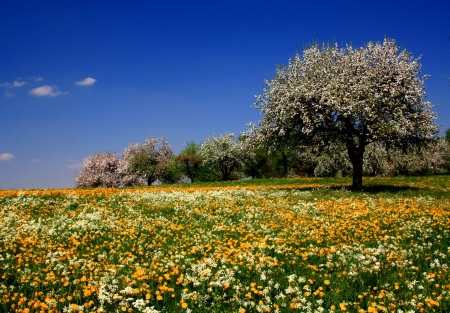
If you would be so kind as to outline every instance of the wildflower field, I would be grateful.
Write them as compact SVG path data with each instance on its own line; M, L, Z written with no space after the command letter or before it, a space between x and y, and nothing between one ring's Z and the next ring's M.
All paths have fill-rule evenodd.
M450 273L448 268L450 247L450 176L429 176L365 179L366 192L349 192L350 181L345 179L300 179L249 181L207 185L203 184L120 189L0 191L0 312L301 312L450 312Z

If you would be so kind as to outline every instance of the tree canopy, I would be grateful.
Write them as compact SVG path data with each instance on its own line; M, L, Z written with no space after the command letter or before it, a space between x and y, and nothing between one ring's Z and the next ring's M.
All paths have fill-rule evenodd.
M173 153L166 138L159 138L152 137L147 139L141 144L131 144L124 150L123 159L125 160L130 172L140 177L150 185L158 179L163 178L165 174L167 174L168 167L167 167L173 156Z
M246 156L246 151L240 142L235 141L235 136L232 132L227 134L224 134L217 138L213 136L206 138L205 142L200 147L199 154L206 166L220 174L221 180L232 180L234 172L243 165L243 161Z
M83 160L83 165L80 169L75 178L76 188L109 187L118 187L120 184L120 175L118 171L120 165L120 161L114 153L108 152L91 155Z
M363 158L366 146L372 142L380 142L387 146L410 146L422 141L431 139L438 133L438 127L434 122L438 116L431 110L434 106L425 99L425 76L419 77L421 65L408 51L399 49L394 40L386 39L381 43L369 43L357 49L349 45L341 48L336 44L315 44L304 50L302 55L298 54L285 66L277 68L276 75L272 80L266 80L263 94L258 96L254 105L264 115L258 125L250 125L251 129L246 134L273 146L281 143L293 145L305 144L310 145L327 145L333 142L344 143L353 168L353 188L362 189Z
M193 182L194 182L199 172L202 161L201 157L199 155L199 146L194 141L190 141L176 158L177 162L181 165L183 173Z

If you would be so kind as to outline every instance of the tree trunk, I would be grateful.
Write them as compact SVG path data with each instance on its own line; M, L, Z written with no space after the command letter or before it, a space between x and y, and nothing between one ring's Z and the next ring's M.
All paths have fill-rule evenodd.
M288 157L283 149L282 153L282 157L283 173L283 177L287 177L288 175Z
M222 181L226 181L230 180L229 177L229 170L227 166L225 165L227 164L222 164L220 171L221 171L222 177Z
M363 159L365 148L365 143L363 138L359 138L357 145L352 139L347 142L347 148L350 160L352 164L353 170L352 190L361 190L363 186L362 184L363 168Z
M190 162L186 162L185 167L185 174L186 172L188 177L191 181L191 183L194 183L194 171L193 166L191 167L189 163Z
M151 184L156 181L156 179L155 175L149 175L147 179L147 185L149 186L153 185Z
M361 190L363 186L362 184L363 168L363 163L362 158L359 160L354 161L356 162L352 162L353 168L353 172L352 189L357 190Z
M222 176L222 180L224 181L228 181L232 180L231 177L231 175L233 171L233 166L230 166L229 163L229 158L226 156L225 156L222 162L221 170Z

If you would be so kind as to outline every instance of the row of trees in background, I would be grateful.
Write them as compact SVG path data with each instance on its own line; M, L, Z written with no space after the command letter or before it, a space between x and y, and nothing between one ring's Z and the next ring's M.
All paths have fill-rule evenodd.
M312 177L352 176L353 168L344 144L331 144L325 147L319 145L290 148L286 147L271 151L268 147L257 146L247 137L242 136L236 139L232 133L214 137L209 137L200 145L189 141L179 155L174 154L165 138L149 138L141 144L131 144L120 154L108 152L95 154L84 159L83 164L75 179L77 188L139 186L150 185L158 181L167 184L191 182L221 181L254 178L285 177L307 176ZM363 161L363 174L367 176L386 175L410 175L444 173L450 173L450 129L446 138L441 138L431 141L424 145L412 147L406 150L386 147L379 143L371 143L366 148Z
M226 134L218 138L210 136L203 144L198 145L193 142L188 142L183 150L179 155L175 156L166 139L153 137L146 140L141 144L131 144L120 154L108 152L91 155L83 160L83 165L75 177L76 187L80 188L99 187L118 187L150 185L158 181L162 183L171 183L205 181L231 180L240 177L240 172L243 168L244 155L246 151L243 144L236 142L233 134Z
M421 65L408 51L399 49L394 40L386 39L381 43L370 43L357 49L349 45L341 48L336 45L314 44L290 60L288 65L277 68L275 77L271 80L266 80L263 94L258 97L254 106L263 113L259 124L249 124L250 128L237 139L231 134L207 138L200 146L190 142L178 156L174 156L166 140L153 138L146 140L142 145L132 144L119 156L108 153L87 158L76 180L79 187L111 186L123 186L149 184L157 180L164 182L177 182L184 176L192 181L205 180L228 180L243 177L267 177L297 175L320 176L353 175L353 189L362 189L362 175L386 175L432 173L448 171L449 145L437 136L439 128L435 121L437 117L432 104L426 100L424 81L428 76L419 77ZM100 178L83 178L97 171L101 172Z
M110 187L133 186L150 185L158 179L165 179L169 174L169 169L173 156L173 152L165 138L160 139L153 137L146 140L141 144L134 143L125 148L122 154L118 154L109 152L95 154L88 157L83 160L83 164L75 178L75 184L77 188L100 187Z

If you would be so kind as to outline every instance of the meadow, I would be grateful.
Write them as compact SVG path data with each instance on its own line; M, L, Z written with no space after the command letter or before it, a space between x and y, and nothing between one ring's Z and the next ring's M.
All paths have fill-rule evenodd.
M316 178L239 181L235 182L114 189L20 190L0 190L0 312L237 312L450 312L450 273L448 268L450 247L450 176L444 176L364 178L365 191L350 191L350 179L324 179Z

